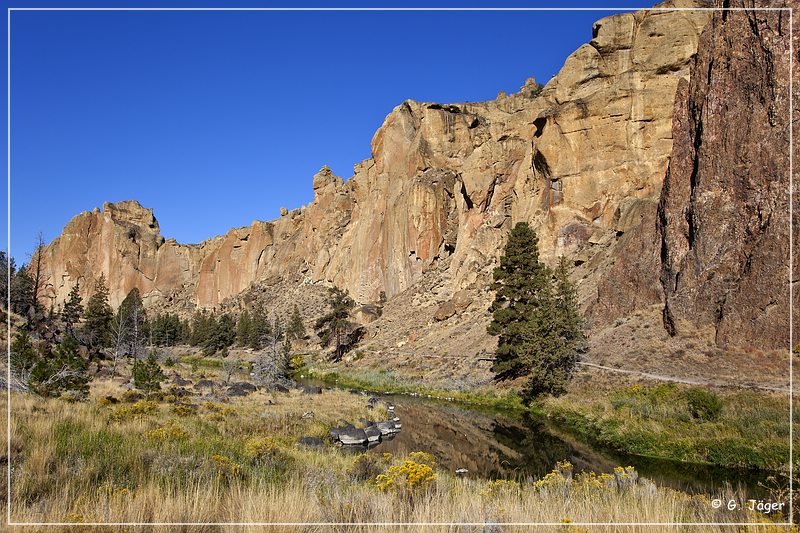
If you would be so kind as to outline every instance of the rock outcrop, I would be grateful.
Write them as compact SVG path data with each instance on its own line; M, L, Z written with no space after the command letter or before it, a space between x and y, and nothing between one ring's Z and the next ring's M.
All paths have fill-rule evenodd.
M679 83L672 130L675 144L657 208L649 208L641 223L615 251L616 265L602 278L594 311L607 322L654 303L663 302L664 327L673 335L683 330L712 326L717 346L753 346L764 350L789 347L789 194L790 170L789 75L791 58L789 54L789 19L787 11L746 11L716 12L701 39L690 80ZM795 73L795 87L800 86L800 80ZM798 223L794 221L796 243Z
M151 211L131 202L104 205L103 210L78 215L45 251L48 278L47 299L58 306L78 280L86 296L101 273L110 284L112 305L117 305L132 287L138 287L148 304L182 309L218 306L264 282L331 283L347 289L361 303L375 302L382 291L390 298L417 284L426 272L436 272L441 305L460 290L485 288L507 232L514 222L525 219L539 229L542 257L552 262L559 254L584 254L589 260L599 252L598 242L616 245L616 237L636 225L643 202L656 201L672 145L671 127L673 99L679 81L688 78L688 68L709 13L702 11L645 11L608 17L594 24L592 41L573 53L558 74L543 87L530 80L520 92L483 103L439 104L407 101L393 109L372 140L372 158L356 165L354 176L345 181L323 168L313 179L314 201L305 208L282 211L280 219L239 228L195 246L163 239ZM592 298L595 273L583 283L584 300ZM677 0L662 5L684 7L696 4Z

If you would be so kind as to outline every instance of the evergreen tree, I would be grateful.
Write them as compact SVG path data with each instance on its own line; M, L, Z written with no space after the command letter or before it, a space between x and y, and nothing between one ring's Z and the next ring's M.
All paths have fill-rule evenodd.
M315 323L315 329L320 339L320 343L323 348L333 344L334 348L333 356L336 361L340 360L351 347L350 334L354 329L354 325L349 319L349 314L355 305L354 301L347 292L332 286L329 290L327 302L330 311Z
M271 335L271 325L263 308L259 305L254 308L251 320L250 340L249 344L252 349L259 350L265 346Z
M79 293L80 289L79 281L73 287L70 292L67 300L61 312L61 317L65 325L65 328L68 335L74 336L74 328L83 315L82 299Z
M102 274L96 283L94 292L87 303L84 315L84 321L83 332L86 343L93 353L104 347L109 346L111 342L111 323L114 318L114 314L108 302L108 289L105 284L105 278Z
M16 313L25 316L29 315L30 304L33 298L34 290L34 284L33 280L29 274L28 269L26 265L22 265L11 277L10 293L11 305L11 310Z
M192 337L192 329L191 324L188 319L186 320L180 320L180 343L189 343Z
M244 310L240 315L237 323L236 344L240 346L248 346L250 343L252 326L252 322L248 311Z
M305 338L307 334L298 306L295 303L286 333L287 335L287 340L301 340Z
M236 338L236 328L234 318L226 312L217 319L212 314L207 321L208 334L203 344L204 352L210 355L222 351L227 356L227 348L232 346Z
M584 352L587 347L587 341L583 331L583 320L578 310L577 293L574 283L569 279L570 269L569 261L562 255L555 272L556 324L559 330L559 334L567 344L574 347L577 352Z
M562 395L577 361L577 355L583 340L580 318L577 312L575 290L568 277L568 265L563 258L554 278L553 272L538 260L538 239L527 223L521 222L513 228L498 266L495 270L492 288L497 292L491 310L494 315L487 332L500 337L493 370L499 380L527 376L523 391L523 399L528 402L544 394Z
M58 396L61 392L72 391L83 393L88 392L88 384L90 380L86 372L86 362L79 356L77 340L70 336L66 336L57 346L53 353L48 353L36 362L31 371L29 384L35 391L44 396Z
M172 346L180 343L183 339L183 334L182 323L177 315L168 313L156 315L155 319L149 324L150 333L153 344L160 346Z
M25 330L20 330L16 335L11 345L10 355L11 371L21 383L27 383L32 369L36 363L38 358L30 336Z
M210 335L213 326L211 317L209 315L204 309L196 312L193 317L191 331L190 345L195 346L203 346Z
M0 251L0 307L4 308L4 309L8 307L9 286L9 280L13 278L16 271L13 258L10 258L5 251Z
M122 353L130 357L138 358L139 354L142 350L148 337L146 312L144 308L143 302L138 288L133 288L121 303L117 312L116 319L122 326L123 339L122 340Z
M166 378L157 360L155 352L152 350L146 360L134 360L132 368L132 375L135 387L148 392L156 391L160 389L160 383L166 379Z
M545 314L552 306L551 274L550 269L538 260L538 239L535 233L527 223L522 222L515 225L510 234L498 267L493 272L494 282L491 287L496 293L491 309L493 318L488 328L489 334L499 336L498 347L492 369L499 379L510 379L525 375L530 369L530 361L528 356L530 328L535 325L541 327L546 320Z

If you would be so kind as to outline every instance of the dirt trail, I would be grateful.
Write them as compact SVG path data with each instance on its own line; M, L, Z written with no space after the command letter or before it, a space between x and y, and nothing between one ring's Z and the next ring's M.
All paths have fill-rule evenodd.
M715 386L728 388L732 387L765 390L786 393L790 392L788 387L773 387L757 385L735 385L707 380L703 380L689 379L638 371L622 369L581 361L576 364L581 366L613 372L631 375L635 375L654 380L693 385Z

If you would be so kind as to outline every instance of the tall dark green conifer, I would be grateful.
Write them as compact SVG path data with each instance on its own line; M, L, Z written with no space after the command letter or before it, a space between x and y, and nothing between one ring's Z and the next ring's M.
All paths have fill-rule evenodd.
M298 306L295 303L286 333L287 337L287 340L300 340L305 338L307 334Z
M545 315L552 306L551 272L549 268L538 260L538 239L534 231L523 221L514 226L510 234L498 267L493 272L494 282L491 288L497 293L491 307L493 318L488 328L489 334L499 336L498 347L492 369L499 379L508 379L522 376L530 370L531 358L531 340L532 328L542 328L546 319Z
M123 353L134 358L138 357L148 339L146 311L138 288L133 288L119 306L117 314L116 320L123 324Z
M328 300L329 312L318 320L315 324L315 329L320 339L320 343L324 348L333 343L334 349L333 358L339 361L351 347L349 337L355 326L349 319L349 314L355 305L354 301L347 292L333 286L329 291Z
M79 293L81 284L77 283L72 288L61 312L61 317L64 322L67 334L74 336L74 328L83 315L82 299Z
M95 289L93 295L88 300L84 316L85 320L83 328L84 337L88 346L92 352L96 352L100 349L109 345L111 333L111 323L115 315L108 302L108 289L105 284L105 277L101 274L95 285Z
M256 350L263 348L271 335L271 326L267 316L262 306L258 304L254 309L251 318L251 325L249 346Z
M61 392L72 391L86 394L90 379L86 371L86 362L79 356L77 343L73 337L67 335L56 347L53 353L47 353L33 365L30 375L29 384L35 391L44 396L58 396Z
M578 353L585 343L580 316L577 309L575 288L569 279L569 265L563 257L555 273L538 260L538 239L527 223L521 222L513 228L498 266L495 270L493 288L497 294L492 305L493 319L488 329L490 334L500 336L493 370L499 380L527 376L522 398L527 402L545 394L559 395L563 393L577 361Z
M252 326L252 322L250 317L250 313L245 309L240 315L237 322L236 344L240 346L248 346L250 342Z

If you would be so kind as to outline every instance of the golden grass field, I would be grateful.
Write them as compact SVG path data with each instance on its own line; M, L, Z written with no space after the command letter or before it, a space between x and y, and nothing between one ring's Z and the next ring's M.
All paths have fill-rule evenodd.
M428 454L414 453L407 457L394 457L374 452L363 455L344 454L331 445L312 449L296 444L300 436L322 436L342 419L353 420L370 415L365 397L335 390L312 396L296 391L280 394L258 392L243 398L210 402L191 397L178 402L167 394L158 399L109 403L104 396L124 397L116 382L95 379L88 401L75 403L14 393L12 400L11 439L11 522L63 522L56 529L83 530L81 525L102 522L151 523L193 522L198 523L339 523L296 526L295 531L430 531L531 531L537 527L496 525L504 523L554 523L559 531L587 531L578 523L597 522L697 523L702 522L762 522L738 531L786 530L769 524L786 520L785 515L712 509L709 495L694 495L659 487L624 468L604 475L573 474L567 465L554 465L554 473L541 480L522 483L460 478L438 467ZM196 525L177 528L184 531L256 531L266 526ZM403 526L343 525L378 522L443 524L455 522L474 525ZM621 531L673 530L669 527L607 526L590 530ZM730 526L685 526L684 531L731 531ZM137 531L142 528L101 526L99 530ZM148 531L172 530L176 528L153 526ZM727 500L743 497L733 493L722 496ZM31 525L23 530L52 531ZM289 530L290 526L270 526L275 530ZM7 488L3 477L3 505ZM302 418L311 410L314 418Z

